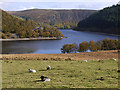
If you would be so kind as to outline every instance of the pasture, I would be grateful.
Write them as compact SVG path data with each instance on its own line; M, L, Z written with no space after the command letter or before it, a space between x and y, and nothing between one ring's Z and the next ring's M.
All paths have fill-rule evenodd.
M95 61L90 61L86 62L78 60L76 62L75 60L71 61L70 60L66 61L57 61L47 60L49 61L41 60L2 60L2 87L5 88L118 88L118 71L117 73L118 67L118 61L115 61L111 59L112 60L105 60L101 62ZM40 81L40 76L42 76L42 75L46 76L52 80L48 82L44 82ZM28 69L34 69L38 72L34 73L30 73L29 74ZM51 66L51 70L46 70L46 66L49 65Z

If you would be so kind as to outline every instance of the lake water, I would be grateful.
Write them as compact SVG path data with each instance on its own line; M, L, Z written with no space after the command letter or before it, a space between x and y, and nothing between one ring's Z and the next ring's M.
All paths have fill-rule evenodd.
M70 44L74 43L74 42L78 44L84 41L89 41L91 40L96 41L105 39L106 38L115 39L119 38L117 36L113 36L102 34L95 33L89 32L84 32L69 30L59 30L65 35L63 36L68 37L61 40L44 40L28 41L14 41L2 42L2 53L13 54L17 54L15 53L19 54L26 53L45 54L50 54L61 53L61 47L65 44Z

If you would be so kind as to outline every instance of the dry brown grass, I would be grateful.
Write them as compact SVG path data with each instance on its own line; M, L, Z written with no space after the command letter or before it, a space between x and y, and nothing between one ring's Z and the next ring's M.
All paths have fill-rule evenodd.
M97 60L99 59L106 60L114 58L118 59L118 50L108 50L110 51L106 51L92 52L85 52L79 53L65 54L3 54L2 57L3 60L54 60L58 61L63 60L86 60L84 59L91 60Z

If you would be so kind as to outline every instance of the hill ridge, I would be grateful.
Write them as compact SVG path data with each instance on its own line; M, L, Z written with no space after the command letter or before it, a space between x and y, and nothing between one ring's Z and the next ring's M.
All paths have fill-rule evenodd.
M95 12L97 11L95 10L76 10L78 9L74 10L76 9L71 10L67 10L61 9L62 10L47 9L32 9L28 10L22 11L17 11L13 12L9 11L8 13L14 15L27 19L25 18L30 19L31 19L39 23L48 24L52 25L53 26L60 28L71 28L77 25L78 22L84 19Z

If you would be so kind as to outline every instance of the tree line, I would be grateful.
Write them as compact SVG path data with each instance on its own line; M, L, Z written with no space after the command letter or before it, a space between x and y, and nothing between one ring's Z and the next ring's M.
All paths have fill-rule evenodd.
M60 24L53 24L52 26L53 26L59 29L72 29L75 28L77 26L77 23L60 23ZM51 25L51 24L50 25Z
M119 50L120 48L120 40L116 39L115 40L113 39L106 38L106 39L94 42L92 39L90 42L86 41L83 42L78 45L76 43L70 44L64 44L61 49L61 52L64 53L71 53L82 52L86 52L88 50L93 51L108 50Z

